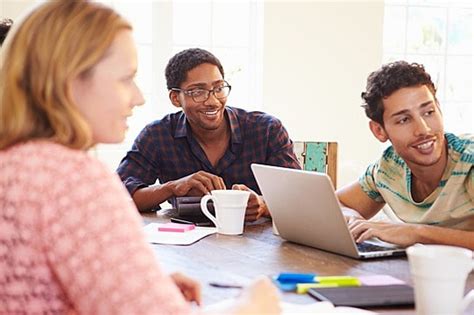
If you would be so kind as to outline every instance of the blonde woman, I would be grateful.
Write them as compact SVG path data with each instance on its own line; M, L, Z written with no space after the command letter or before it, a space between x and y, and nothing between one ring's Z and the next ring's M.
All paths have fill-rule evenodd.
M145 101L134 81L137 65L137 58L129 24L109 8L84 0L59 0L43 4L15 24L2 49L0 82L0 313L117 314L185 314L200 310L191 306L190 301L200 302L200 289L196 282L181 274L165 275L157 264L153 251L145 242L137 210L117 176L108 171L103 165L87 154L86 150L97 143L114 143L122 141L132 109ZM260 280L247 289L236 302L221 313L267 313L279 311L277 293L269 281Z

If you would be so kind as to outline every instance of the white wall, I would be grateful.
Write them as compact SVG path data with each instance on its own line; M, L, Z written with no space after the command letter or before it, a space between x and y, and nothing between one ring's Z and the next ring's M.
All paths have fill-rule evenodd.
M3 18L10 18L14 20L14 21L18 19L25 11L31 7L31 5L35 3L35 0L0 0L0 19Z
M263 110L280 118L287 128L293 140L306 140L337 141L339 145L339 187L357 178L368 164L380 154L381 147L368 130L368 121L359 105L361 104L360 93L364 88L367 75L380 65L382 58L383 0L361 1L348 0L344 1L291 1L264 1L264 19ZM14 19L32 4L35 0L0 0L0 17L10 17ZM171 3L157 2L154 7L158 18L170 20ZM170 46L171 34L158 28L153 34L154 42L166 47ZM162 50L162 54L154 57L154 72L161 74L163 65L169 56L168 50ZM153 101L159 104L167 104L167 100L157 92ZM99 157L115 166L118 159L103 155Z
M367 75L380 66L382 57L383 14L384 9L382 0L375 1L265 1L264 42L264 70L263 74L264 90L264 110L280 118L288 130L293 140L334 141L339 142L338 183L339 187L357 178L369 163L381 153L381 146L374 138L368 128L368 120L360 107L361 101L360 94L365 86Z

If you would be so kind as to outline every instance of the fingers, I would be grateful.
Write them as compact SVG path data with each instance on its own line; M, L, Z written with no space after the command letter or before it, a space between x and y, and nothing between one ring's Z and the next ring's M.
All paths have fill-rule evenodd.
M188 191L195 189L193 190L197 190L200 192L204 195L209 193L212 189L210 185L201 179L190 179L188 183L188 184L190 187L190 189Z
M234 184L232 187L233 190L237 190L250 191L252 192L252 190L245 185L243 184Z
M279 294L277 289L271 282L268 278L264 277L260 277L243 291L241 299L243 299L245 304L245 308L237 313L242 314L280 314L281 311Z
M353 222L355 220L365 220L365 218L360 215L360 213L350 208L344 207L343 205L342 210L347 223L349 224Z
M262 209L262 205L260 202L259 197L255 193L251 193L249 199L246 210L246 214L245 219L247 221L254 221L258 219L262 216L266 209Z
M385 230L389 227L386 223L375 222L364 220L355 220L349 224L349 229L355 240L359 243L364 241L375 237L382 238Z
M255 207L251 208L248 207L246 210L245 217L245 221L249 222L257 220L259 216L258 210L259 209Z
M359 242L359 238L361 235L363 233L369 228L366 223L367 223L367 221L354 218L348 223L348 225L350 232L355 240L358 242Z
M372 238L377 236L373 233L377 230L370 228L360 234L358 238L356 240L357 243L360 243L364 241Z
M347 224L349 225L353 223L355 220L360 219L353 216L349 215L350 216L344 216L345 219Z
M250 193L249 199L247 205L245 216L245 221L249 222L254 221L257 219L258 213L258 205L255 204L254 197ZM232 190L251 191L246 185L240 184L235 184L232 186Z
M191 302L195 301L199 306L202 300L202 294L200 284L195 280L178 272L170 275L170 276L180 290L182 294L187 301Z
M256 195L257 200L259 205L258 212L258 217L257 219L265 215L270 215L268 208L262 196L260 196Z
M252 192L249 196L248 203L247 207L252 208L258 208L260 206L260 202L259 197L258 195Z
M252 190L245 185L241 184L235 184L232 186L232 190L238 190L251 192L250 193L247 207L250 208L251 208L255 207L259 205L258 195Z
M172 192L174 196L183 196L188 195L191 190L195 194L199 195L203 195L208 193L207 187L200 181L195 179L190 176L188 176L171 182Z
M221 177L211 174L207 173L205 174L210 175L210 178L212 182L212 187L214 187L210 190L225 190L226 188L224 181Z
M246 215L245 217L245 221L248 222L252 222L257 220L257 216L255 215Z
M252 207L247 207L245 216L245 220L248 221L253 221L257 220L263 216L269 214L268 210L265 204L259 204L259 205Z
M276 287L271 282L268 277L260 276L259 275L252 283L249 288L254 291L257 292L264 292L269 294L270 295L278 296L278 291Z
M190 302L196 302L196 304L201 305L202 301L201 290L199 286L195 285L195 286L182 287L181 291L185 299Z
M202 191L194 188L193 188L191 189L190 189L186 195L187 196L202 197L204 195L205 195Z
M224 178L218 177L217 178L219 179L220 183L221 184L217 187L220 187L217 189L223 189L223 190L227 189L226 185L223 179Z
M208 173L204 171L200 171L192 175L193 179L199 181L204 187L205 185L206 190L204 193L206 194L213 190L220 189L226 189L225 184L222 178L213 174Z
M174 187L173 192L175 196L182 196L186 195L191 191L196 195L196 191L203 195L208 194L210 191L218 189L226 189L224 180L220 177L213 174L208 173L204 171L200 171L175 181L174 182Z
M247 208L255 208L259 206L259 204L258 195L252 190L245 185L243 184L234 184L232 187L233 190L238 190L251 192L250 193L248 201Z
M266 205L262 197L258 195L253 191L246 186L242 184L234 184L232 187L233 190L241 190L250 192L249 199L247 205L245 220L248 221L253 221L258 220L262 216L268 214L268 210Z
M188 284L189 289L187 290L188 294L188 301L194 301L199 305L201 305L202 299L202 294L201 285L196 280L189 278L187 278L191 281Z

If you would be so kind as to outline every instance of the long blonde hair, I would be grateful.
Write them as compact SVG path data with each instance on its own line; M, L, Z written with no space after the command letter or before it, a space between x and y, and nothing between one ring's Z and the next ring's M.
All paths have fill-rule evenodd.
M131 29L131 25L111 9L99 4L84 0L57 0L41 5L26 17L24 21L15 24L2 48L2 58L0 65L0 151L15 144L33 139L48 139L72 148L87 149L92 145L92 134L90 128L72 101L70 89L71 80L80 76L89 76L93 71L95 66L104 56L118 32L124 29Z

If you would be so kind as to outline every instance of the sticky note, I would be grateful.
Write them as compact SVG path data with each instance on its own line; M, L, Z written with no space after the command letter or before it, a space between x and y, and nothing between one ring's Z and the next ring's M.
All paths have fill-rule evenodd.
M362 285L370 286L377 285L398 285L405 284L405 282L397 278L393 277L389 275L365 275L363 276L359 276L360 282L361 280Z
M158 228L158 231L165 232L184 232L192 230L195 228L195 225L191 224L168 223L167 223L165 224L160 224Z

